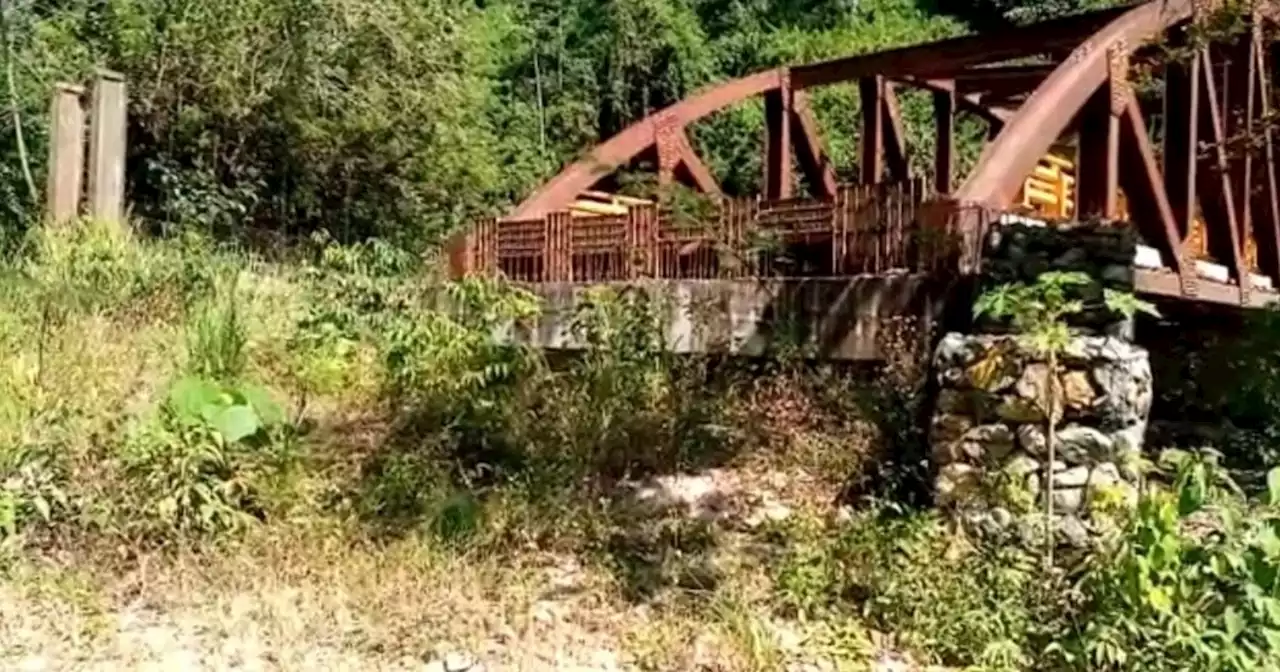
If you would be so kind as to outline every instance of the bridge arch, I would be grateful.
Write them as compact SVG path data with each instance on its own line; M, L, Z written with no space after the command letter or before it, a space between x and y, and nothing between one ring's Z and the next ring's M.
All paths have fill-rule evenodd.
M580 222L570 212L598 181L649 152L657 152L659 183L681 177L703 192L718 193L716 178L693 150L687 126L729 106L758 97L764 100L766 126L764 191L755 202L723 203L717 225L740 237L742 226L821 227L831 246L831 269L847 268L850 224L862 217L846 200L879 198L876 190L849 192L849 187L911 185L911 200L917 197L897 108L896 87L923 89L933 95L937 136L931 193L911 215L913 226L979 234L994 213L1032 205L1032 176L1040 174L1047 152L1065 139L1074 147L1073 175L1060 178L1056 217L1129 219L1157 260L1135 271L1141 291L1250 306L1270 298L1280 286L1280 191L1277 187L1277 147L1273 135L1272 47L1259 28L1276 23L1276 3L1258 2L1246 22L1251 29L1223 45L1196 45L1186 62L1161 62L1148 43L1155 38L1185 39L1187 28L1220 4L1209 0L1150 0L1142 3L1075 16L1023 28L766 71L712 86L633 124L565 168L484 233L491 248L506 235L521 255L537 257L529 276L584 280L593 272L576 270L574 254L608 254L615 275L632 257L609 246L649 245L645 273L662 273L663 261L702 249L649 214L629 212L641 205L611 205L611 217ZM856 81L861 101L860 185L838 185L806 100L810 88ZM993 129L978 161L959 187L953 188L954 117L959 109L985 118ZM1134 90L1132 63L1160 66L1162 101ZM792 194L792 159L806 175L816 206L798 205ZM1224 147L1239 132L1257 137L1251 149L1230 156ZM453 251L461 266L474 265L475 254ZM1161 133L1153 135L1148 121L1159 117ZM793 231L802 240L814 233Z

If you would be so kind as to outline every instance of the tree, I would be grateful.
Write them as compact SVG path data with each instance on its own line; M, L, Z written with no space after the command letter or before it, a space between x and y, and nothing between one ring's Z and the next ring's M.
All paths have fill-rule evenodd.
M1093 285L1094 281L1086 273L1054 271L1041 274L1033 284L1011 283L999 286L980 296L973 306L974 317L989 316L996 319L1009 319L1020 340L1029 350L1046 359L1049 371L1048 382L1040 403L1046 418L1046 431L1048 447L1048 465L1046 469L1046 567L1053 566L1054 537L1053 522L1053 464L1056 459L1056 428L1062 413L1062 394L1059 376L1059 356L1068 346L1075 333L1068 320L1072 316L1084 312L1088 306L1081 289ZM1131 294L1105 288L1101 296L1105 306L1111 312L1128 320L1139 312L1159 316L1153 304L1139 300Z

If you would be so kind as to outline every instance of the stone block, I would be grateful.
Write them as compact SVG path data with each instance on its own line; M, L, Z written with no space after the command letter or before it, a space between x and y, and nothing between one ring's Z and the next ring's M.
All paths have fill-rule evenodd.
M1085 492L1084 488L1067 488L1059 489L1055 487L1051 494L1053 501L1055 511L1059 513L1077 513L1082 507L1085 500Z
M1017 431L1018 442L1022 449L1032 456L1042 457L1047 455L1047 439L1043 430L1040 426L1033 424L1024 424L1019 427Z
M1040 462L1027 454L1018 453L1004 465L1003 471L1015 477L1021 477L1039 472L1041 466Z
M1079 411L1090 408L1098 396L1086 372L1080 371L1069 371L1061 375L1060 380L1063 404L1068 408Z
M1015 424L1034 423L1044 422L1045 418L1043 410L1036 404L1016 396L1009 395L1002 398L999 404L994 411L996 417L1003 421Z
M975 427L966 432L961 441L971 447L967 447L963 450L975 459L984 459L992 461L1000 461L1009 455L1015 445L1015 436L1013 432L1006 424L988 424Z
M1074 425L1063 428L1057 432L1057 448L1058 456L1063 460L1071 464L1086 464L1096 462L1111 461L1114 456L1114 444L1109 436L1094 428L1080 425Z
M1055 490L1060 488L1067 489L1082 488L1089 482L1090 476L1090 468L1083 466L1070 468L1054 474L1054 486Z
M972 498L980 488L981 478L981 472L975 467L959 462L942 466L935 482L936 492L939 503L944 505L951 504Z

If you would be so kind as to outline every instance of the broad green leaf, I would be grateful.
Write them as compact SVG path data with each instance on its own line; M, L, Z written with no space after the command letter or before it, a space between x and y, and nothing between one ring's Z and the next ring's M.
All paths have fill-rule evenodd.
M1267 477L1268 493L1268 503L1272 506L1280 506L1280 467L1270 470Z
M262 424L256 412L251 407L244 405L236 405L223 408L211 421L211 425L229 443L239 441L256 433L262 428Z
M193 421L205 417L205 409L210 406L216 406L222 394L221 390L216 386L203 379L196 377L184 377L176 382L170 390L168 400L171 410L186 420Z
M269 393L265 388L255 385L246 385L241 391L245 400L256 413L264 426L273 426L281 424L285 421L284 411L271 397Z
M1184 517L1199 511L1203 507L1207 493L1206 490L1205 473L1203 465L1196 465L1190 469L1179 493L1179 515Z
M1225 610L1223 616L1226 627L1226 635L1228 640L1233 641L1243 632L1246 626L1245 620L1234 607L1229 606Z

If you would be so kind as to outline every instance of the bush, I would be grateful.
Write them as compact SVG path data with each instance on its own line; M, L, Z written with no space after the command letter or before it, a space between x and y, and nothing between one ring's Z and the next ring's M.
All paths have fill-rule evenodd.
M1275 669L1280 663L1280 469L1270 473L1268 493L1263 501L1246 502L1232 482L1211 462L1197 456L1179 455L1174 489L1147 493L1122 537L1093 558L1081 582L1082 599L1069 634L1047 648L1063 665L1080 670L1248 670Z
M775 581L781 604L803 616L839 619L851 616L861 618L877 629L894 634L901 645L948 665L978 665L988 669L1015 669L1027 663L1028 639L1038 619L1035 559L1018 550L994 547L963 551L941 522L931 514L898 515L888 511L871 510L842 525L835 535L801 522L784 531L788 551L776 572Z
M208 535L241 530L266 514L260 503L260 490L275 475L289 466L291 457L281 411L261 388L213 383L201 378L190 377L177 380L155 417L143 425L128 441L122 455L124 473L142 514L142 532L154 534Z
M67 491L66 465L49 446L20 446L12 450L0 450L0 550L18 541L27 528L35 524L48 524L70 512L71 505Z

